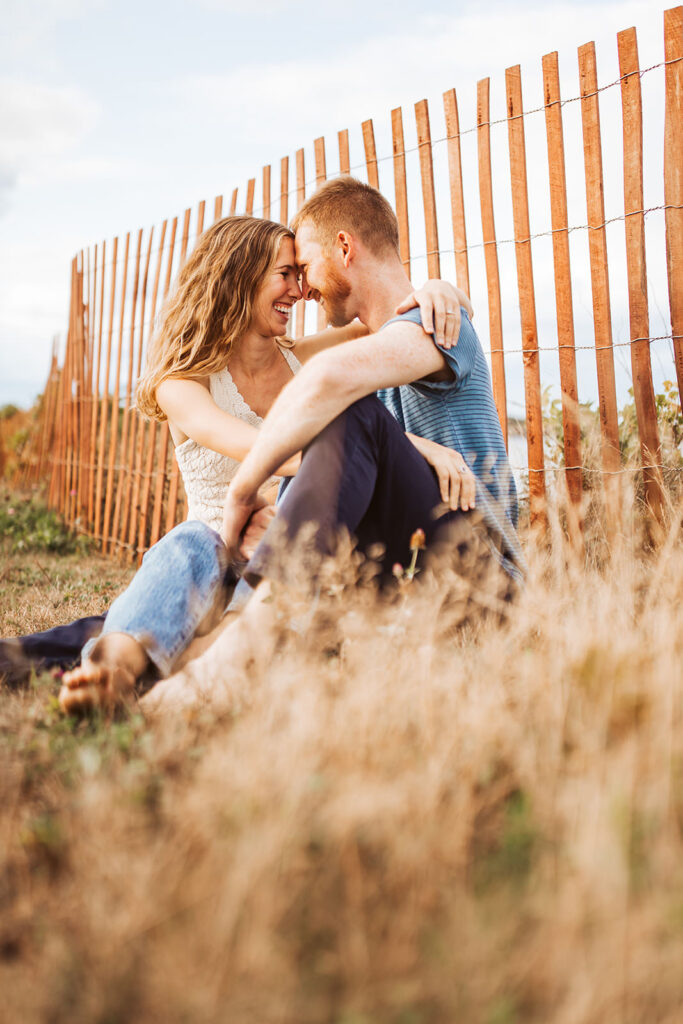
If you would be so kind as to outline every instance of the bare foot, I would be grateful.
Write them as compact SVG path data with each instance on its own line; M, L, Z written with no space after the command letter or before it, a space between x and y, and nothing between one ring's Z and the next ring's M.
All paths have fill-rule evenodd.
M145 670L148 663L146 652L138 642L128 635L111 633L101 638L94 647L90 656L80 666L64 675L59 696L60 709L69 715L86 714L97 709L110 710L129 701L133 696L136 681Z
M154 716L165 713L186 712L202 708L210 709L214 713L233 711L248 700L251 687L250 679L262 672L273 653L276 637L273 627L274 615L269 601L270 587L269 582L263 582L240 615L224 621L200 642L195 641L188 650L185 658L175 666L174 674L156 684L140 701L141 710L147 715Z

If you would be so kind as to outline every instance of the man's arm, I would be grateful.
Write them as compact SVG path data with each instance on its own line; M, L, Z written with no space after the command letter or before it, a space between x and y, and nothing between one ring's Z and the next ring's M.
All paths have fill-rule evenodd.
M282 391L267 414L254 445L242 463L229 488L224 519L223 535L229 550L237 547L240 533L254 508L259 507L258 488L289 456L301 450L335 418L355 401L382 388L398 386L429 376L448 373L445 358L429 336L416 323L396 322L376 334L350 342L317 354Z

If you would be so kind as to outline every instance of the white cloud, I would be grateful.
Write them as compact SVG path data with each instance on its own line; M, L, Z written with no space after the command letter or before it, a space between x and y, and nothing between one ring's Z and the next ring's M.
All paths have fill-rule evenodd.
M73 19L103 6L106 0L3 0L2 10L3 32L0 38L0 52L3 56L24 57L29 58L49 40L54 30L61 22Z
M55 160L74 152L79 142L95 122L98 112L97 104L82 91L72 87L51 88L32 82L3 77L0 81L0 136L4 140L0 158L0 209L6 201L8 193L21 175L47 170Z
M501 76L506 66L531 60L540 67L540 55L561 45L563 55L589 39L611 34L639 19L644 25L649 5L638 0L616 6L611 2L590 6L590 19L577 17L576 4L534 4L511 11L509 6L483 12L481 8L447 16L426 15L410 25L364 40L361 32L354 52L334 52L332 39L329 53L318 53L312 59L298 54L275 64L253 64L223 73L184 76L175 83L174 94L180 102L229 124L251 121L253 133L273 132L290 143L293 124L305 140L307 134L344 126L397 105L486 75ZM223 4L230 0L211 0Z

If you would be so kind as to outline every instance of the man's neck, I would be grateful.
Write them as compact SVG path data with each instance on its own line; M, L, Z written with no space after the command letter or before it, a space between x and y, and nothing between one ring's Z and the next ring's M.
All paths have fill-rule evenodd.
M379 261L364 270L362 283L359 289L357 316L371 332L375 332L394 316L395 310L400 303L412 290L412 285L402 266L398 261L390 263Z

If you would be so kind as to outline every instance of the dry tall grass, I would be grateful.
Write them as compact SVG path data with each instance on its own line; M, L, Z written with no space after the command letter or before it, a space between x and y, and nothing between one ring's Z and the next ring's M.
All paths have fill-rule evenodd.
M530 582L505 623L459 628L451 581L425 579L391 607L380 607L369 590L330 590L311 613L287 607L277 654L263 673L253 673L230 714L217 721L205 714L147 726L139 716L112 726L61 721L48 685L4 698L0 712L0 1015L11 1022L239 1022L243 1024L522 1024L675 1024L683 1007L683 544L677 519L657 555L646 549L631 522L606 560L603 543L589 543L588 568L555 536L553 547L530 550Z

